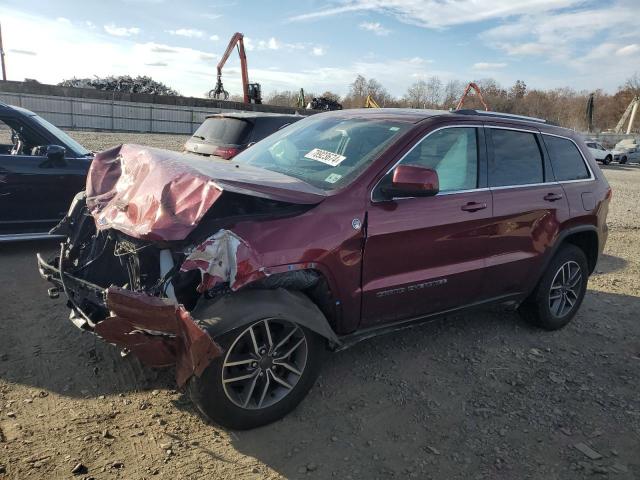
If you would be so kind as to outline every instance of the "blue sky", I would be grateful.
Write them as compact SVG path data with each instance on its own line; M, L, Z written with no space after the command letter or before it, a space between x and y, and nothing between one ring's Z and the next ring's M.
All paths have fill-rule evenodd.
M212 0L117 0L101 1L79 0L0 0L0 12L9 80L33 78L45 83L56 83L64 78L111 74L150 75L186 95L201 96L215 85L215 66L233 32L240 31L246 34L250 80L262 83L263 92L299 88L318 93L329 90L344 94L357 74L378 79L393 95L401 96L414 81L437 75L443 82L454 79L466 82L491 76L507 87L520 78L530 87L547 88L569 86L580 89L613 91L640 68L640 0L308 0L286 1ZM240 93L238 62L235 54L228 63L223 76L225 87L233 93Z

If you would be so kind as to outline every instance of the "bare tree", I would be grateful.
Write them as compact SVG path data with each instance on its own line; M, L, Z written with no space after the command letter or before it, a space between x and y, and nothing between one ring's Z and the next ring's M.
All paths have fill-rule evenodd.
M427 100L427 83L423 80L418 80L411 85L408 89L404 97L406 102L409 107L414 108L426 108Z
M444 89L444 94L443 107L446 109L450 108L454 108L462 95L464 90L464 87L461 81L457 80L450 80L446 85Z
M429 108L438 108L441 102L442 90L442 83L437 76L433 76L428 79L426 86L426 103Z

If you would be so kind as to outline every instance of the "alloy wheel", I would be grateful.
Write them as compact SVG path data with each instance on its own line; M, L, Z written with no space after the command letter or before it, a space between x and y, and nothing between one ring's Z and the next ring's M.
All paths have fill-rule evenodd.
M577 303L581 291L582 283L582 272L580 266L574 261L568 261L561 266L556 273L553 279L549 293L549 308L552 315L557 318L561 318L569 314Z
M240 333L228 350L222 368L222 384L227 398L236 405L245 409L263 409L276 404L291 392L302 376L306 366L308 353L307 340L304 331L295 323L275 318L267 318L253 324Z

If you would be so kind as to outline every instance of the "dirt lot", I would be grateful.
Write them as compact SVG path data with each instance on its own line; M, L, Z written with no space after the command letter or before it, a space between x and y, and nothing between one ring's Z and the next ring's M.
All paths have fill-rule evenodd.
M578 317L564 330L551 333L536 330L523 323L516 314L496 309L452 318L365 342L345 352L329 355L318 383L296 411L273 425L246 432L231 432L206 423L198 416L187 397L174 390L172 372L145 369L133 358L121 358L117 349L78 331L68 322L65 301L46 298L46 284L36 273L34 253L54 251L55 243L0 245L0 295L4 308L0 324L0 471L8 478L73 478L72 469L80 462L86 470L78 478L181 478L334 478L509 479L640 478L640 166L603 166L615 193L609 219L611 230L606 251L589 283L589 291ZM119 135L76 134L91 149L122 141ZM130 141L179 148L184 138L145 135Z

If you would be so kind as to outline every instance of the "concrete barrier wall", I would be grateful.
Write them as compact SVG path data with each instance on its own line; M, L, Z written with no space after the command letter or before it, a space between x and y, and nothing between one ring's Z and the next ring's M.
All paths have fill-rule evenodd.
M619 142L624 139L631 138L636 138L639 136L636 134L620 134L610 133L604 132L606 133L588 134L583 134L586 138L595 140L602 144L606 148L612 148Z
M0 101L12 105L23 107L36 113L61 128L68 129L162 133L192 134L207 115L226 112L257 111L280 113L296 113L296 109L266 105L260 105L184 97L106 92L90 89L79 89L21 82L0 82ZM308 114L312 112L302 110L300 114Z

